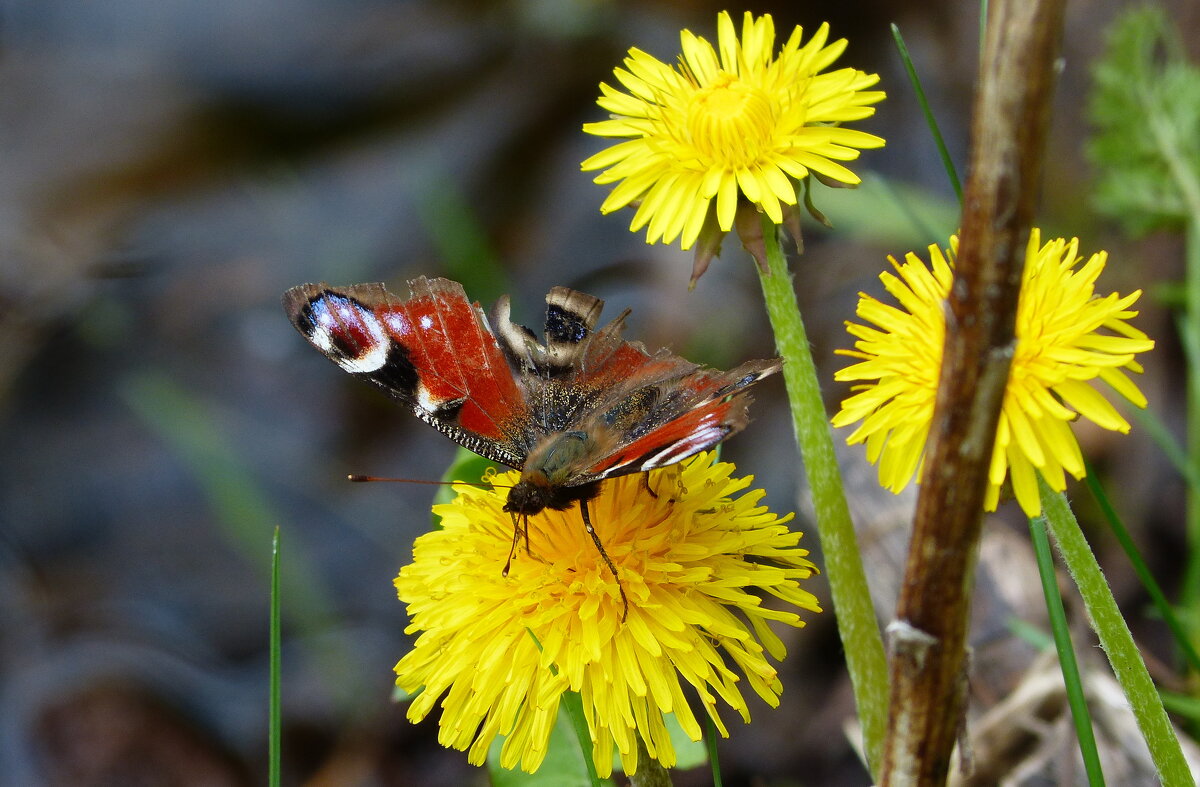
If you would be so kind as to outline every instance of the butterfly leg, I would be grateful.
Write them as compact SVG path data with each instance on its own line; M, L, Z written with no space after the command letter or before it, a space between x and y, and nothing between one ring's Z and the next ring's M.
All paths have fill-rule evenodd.
M640 474L641 484L647 493L656 500L659 496L651 487L649 483L649 472L644 472Z
M511 563L515 553L522 529L525 533L526 545L528 552L528 529L527 518L524 522L524 528L516 513L512 513L511 516L513 524L513 538L509 554L502 572L502 577L507 577L511 567Z
M603 545L591 522L586 499L579 499L581 513L585 527L603 560L617 581L618 589L623 605L622 624L626 620L628 612L628 600L616 568Z
M667 498L672 503L677 500L677 495L686 494L686 490L682 485L681 475L676 464L662 469L658 486L660 490L666 482L674 484L678 491ZM660 498L660 493L651 487L649 482L650 472L644 472L640 474L642 488L654 499Z

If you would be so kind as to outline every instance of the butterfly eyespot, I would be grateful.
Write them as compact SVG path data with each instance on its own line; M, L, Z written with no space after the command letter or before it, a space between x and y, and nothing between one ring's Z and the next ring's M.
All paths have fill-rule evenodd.
M348 372L359 374L369 374L378 370L387 363L390 343L379 319L362 304L351 298L326 291L313 297L305 308L302 316L305 332L311 342Z
M547 307L546 326L547 341L572 344L579 343L589 335L589 326L581 316L554 304Z

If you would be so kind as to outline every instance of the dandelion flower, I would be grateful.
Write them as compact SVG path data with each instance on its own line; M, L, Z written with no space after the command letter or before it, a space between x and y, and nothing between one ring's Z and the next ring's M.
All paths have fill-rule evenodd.
M534 772L542 762L563 691L579 691L592 738L594 763L602 776L611 773L614 745L628 774L636 771L639 735L650 756L669 768L676 760L663 715L672 712L685 732L698 741L702 730L686 699L693 693L724 736L728 733L717 712L718 698L749 721L749 710L741 689L747 686L774 707L783 686L765 654L781 660L786 650L769 621L802 627L800 615L763 604L766 593L805 610L820 611L815 597L798 585L815 571L785 521L760 505L762 489L736 496L753 478L733 478L733 465L713 462L713 453L703 453L643 478L629 475L606 481L590 507L593 524L618 572L629 602L626 620L618 585L584 528L577 509L544 512L528 519L529 550L521 543L507 576L501 575L513 540L513 522L503 510L505 490L458 487L455 500L435 508L443 527L416 539L413 562L401 570L395 585L412 618L407 633L421 632L413 649L396 665L397 685L409 693L421 689L409 707L408 719L419 722L441 701L440 743L469 753L469 762L482 764L496 735L504 736L500 765ZM516 472L495 475L496 484L516 482Z
M1129 309L1142 294L1096 296L1093 285L1107 263L1107 252L1095 253L1081 266L1077 239L1057 239L1041 244L1039 229L1031 230L1015 326L1016 343L990 465L985 509L996 510L1002 484L1010 477L1014 495L1028 517L1041 514L1036 470L1056 492L1065 490L1067 472L1078 480L1086 474L1081 453L1069 424L1080 415L1106 429L1126 433L1131 427L1098 389L1099 382L1138 407L1146 407L1146 398L1125 372L1142 372L1134 355L1151 350L1155 343L1127 322L1139 313ZM865 442L868 461L878 463L880 484L897 493L921 472L939 378L945 330L944 303L953 279L952 259L936 246L929 246L931 267L911 252L902 264L889 257L897 275L885 272L880 277L886 290L899 302L899 309L861 293L856 315L876 328L849 322L846 329L857 339L853 350L838 351L861 361L834 374L836 381L864 381L832 420L836 427L862 422L848 438L850 444ZM951 238L951 250L957 249L957 238Z
M612 113L610 119L584 125L584 131L602 137L625 139L582 162L583 171L605 170L594 179L597 184L618 183L600 207L605 214L639 202L630 231L647 227L647 243L680 241L684 251L692 247L707 223L722 234L733 228L739 200L757 206L776 224L784 223L784 209L797 204L795 180L813 173L852 186L861 179L840 162L857 159L860 149L882 147L884 140L868 133L842 128L836 124L870 117L885 93L865 90L878 82L878 76L849 68L823 73L847 48L845 38L828 44L829 26L824 23L803 46L799 26L774 56L775 31L772 16L745 14L740 39L727 11L718 15L718 47L684 29L679 60L675 68L634 47L614 74L627 93L602 83L598 105Z

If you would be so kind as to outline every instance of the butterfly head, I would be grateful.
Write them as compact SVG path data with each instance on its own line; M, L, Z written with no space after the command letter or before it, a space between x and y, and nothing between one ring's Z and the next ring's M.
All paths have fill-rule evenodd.
M521 480L510 489L503 510L524 517L535 515L546 509L557 510L566 510L579 500L590 500L599 493L599 481L576 486L562 486L552 483L544 471L535 469L525 471L522 475Z

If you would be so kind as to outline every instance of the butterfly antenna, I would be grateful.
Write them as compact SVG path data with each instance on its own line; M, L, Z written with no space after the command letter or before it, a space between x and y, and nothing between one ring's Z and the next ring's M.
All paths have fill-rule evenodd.
M626 622L628 611L628 600L616 568L613 562L607 553L591 522L586 499L580 499L579 503L582 516L585 527L603 560L616 580L623 606L622 623Z
M357 483L382 482L390 482L432 485L445 485L464 484L489 488L511 488L511 485L496 484L482 481L478 482L456 480L450 481L381 477L356 474L348 474L347 480Z

